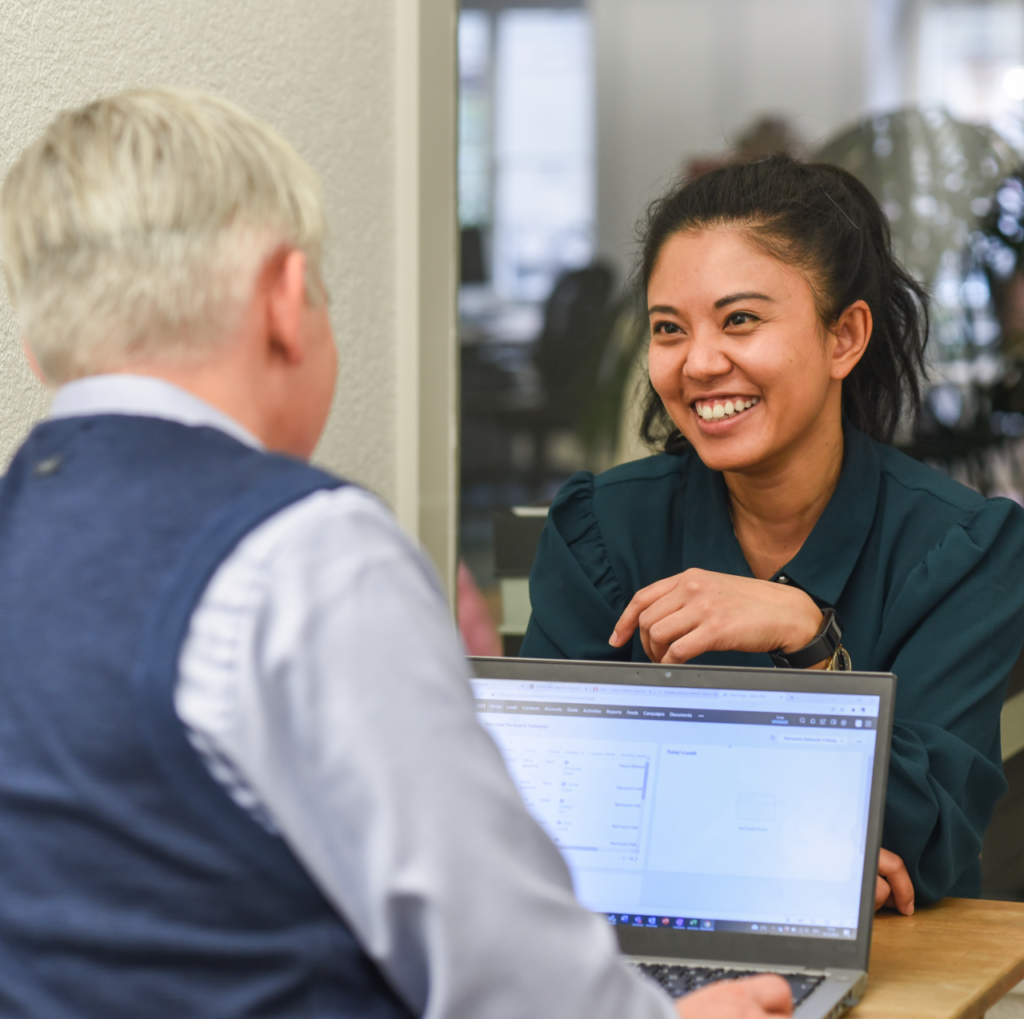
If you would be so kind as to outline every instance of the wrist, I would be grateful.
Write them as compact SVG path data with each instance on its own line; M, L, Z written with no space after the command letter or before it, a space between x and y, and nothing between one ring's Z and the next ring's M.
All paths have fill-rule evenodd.
M814 640L822 625L824 618L822 611L806 593L791 588L792 593L799 596L798 602L791 611L787 609L788 625L782 639L777 643L777 648L786 655L805 647Z
M776 667L792 669L806 669L825 663L825 668L831 670L846 671L852 668L849 656L842 647L842 629L834 609L829 606L819 610L822 618L819 629L809 642L794 651L779 647L769 653Z

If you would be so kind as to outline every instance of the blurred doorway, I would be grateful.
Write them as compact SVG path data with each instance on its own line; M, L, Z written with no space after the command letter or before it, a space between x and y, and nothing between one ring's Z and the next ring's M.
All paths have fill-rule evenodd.
M594 262L596 225L595 94L592 20L581 1L539 3L464 0L459 22L459 203L462 267L459 297L461 369L460 553L497 619L501 618L494 555L494 514L512 506L545 503L586 459L574 431L586 385L580 375L590 373L614 286L610 271Z

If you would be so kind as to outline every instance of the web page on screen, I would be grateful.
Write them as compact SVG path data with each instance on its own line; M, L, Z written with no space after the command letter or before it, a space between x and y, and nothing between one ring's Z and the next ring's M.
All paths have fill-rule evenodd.
M582 684L482 678L473 682L479 718L496 742L528 808L552 838L569 864L580 901L616 924L844 938L856 938L879 700L875 696Z

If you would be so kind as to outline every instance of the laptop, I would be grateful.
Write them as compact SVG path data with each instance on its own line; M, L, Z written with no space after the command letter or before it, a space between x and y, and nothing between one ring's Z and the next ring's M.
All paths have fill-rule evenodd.
M477 717L494 739L527 806L552 838L570 866L578 899L613 925L624 954L675 997L717 980L771 971L788 979L799 1019L839 1016L859 1000L866 986L896 678L883 674L491 658L473 658Z

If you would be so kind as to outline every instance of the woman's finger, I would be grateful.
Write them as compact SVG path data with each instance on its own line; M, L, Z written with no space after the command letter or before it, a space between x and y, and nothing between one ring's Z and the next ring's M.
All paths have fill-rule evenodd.
M711 649L706 633L707 628L698 626L683 636L672 642L664 651L659 659L662 664L683 664Z
M656 663L660 661L660 654L653 649L651 645L649 633L645 630L641 629L640 634L641 643L645 653L650 661Z
M875 912L886 905L891 896L891 888L887 881L879 875L876 879L875 906Z
M638 628L645 651L652 661L658 662L673 641L695 627L699 621L692 610L688 611L687 594L680 585L675 585L646 607L641 613L638 620Z
M673 594L662 599L643 614L640 623L641 638L652 661L661 662L674 642L686 636L699 626L701 622L700 614L692 606L684 605L680 608Z
M622 645L630 638L637 627L641 613L665 594L672 589L677 577L666 578L636 592L617 622L609 639L610 644L617 647Z
M659 645L652 637L650 632L652 620L656 621L663 615L672 611L672 606L663 605L665 598L671 596L671 591L665 596L656 600L643 609L638 617L637 624L642 646L648 658L653 662L658 662L665 648Z
M913 885L902 859L895 853L882 849L879 856L878 872L888 883L892 891L892 899L896 909L905 915L912 915L914 911L914 890Z
M702 621L702 613L693 605L679 604L677 599L670 596L662 599L644 613L641 618L640 627L649 634L652 644L666 650L675 641L694 630Z

